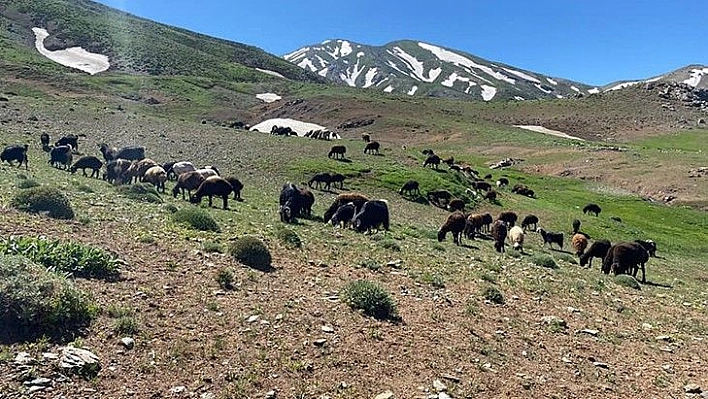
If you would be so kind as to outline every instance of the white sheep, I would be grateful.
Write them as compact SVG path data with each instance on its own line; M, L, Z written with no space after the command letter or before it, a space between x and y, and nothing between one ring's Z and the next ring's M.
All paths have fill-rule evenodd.
M217 172L213 169L209 168L203 168L201 169L197 169L196 172L206 179L210 177L219 176Z
M179 161L181 162L177 162L172 166L172 170L175 176L178 177L182 174L184 173L191 172L196 170L195 166L190 162L186 161Z
M159 191L165 192L165 183L167 180L167 174L164 169L160 166L153 166L146 171L143 177L143 181L155 185L156 189Z
M523 252L524 235L525 237L524 231L521 227L517 226L513 226L509 231L509 237L511 242L514 249Z

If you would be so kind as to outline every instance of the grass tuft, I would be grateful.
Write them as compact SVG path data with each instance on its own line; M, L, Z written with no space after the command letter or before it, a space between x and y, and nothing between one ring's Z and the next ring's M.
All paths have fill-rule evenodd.
M235 287L234 282L235 284L235 278L234 274L232 270L228 268L223 268L218 271L216 276L216 280L220 287L225 290L233 290Z
M11 205L15 208L19 210L31 213L41 213L56 219L74 219L74 212L68 198L60 191L53 187L39 186L26 189L19 192L11 201Z
M215 219L206 211L197 207L186 207L188 208L183 208L172 214L171 217L173 222L186 225L191 228L196 230L205 231L220 232L220 228Z
M246 236L238 239L232 243L229 248L229 253L238 261L257 270L268 271L272 268L271 263L272 260L271 255L266 245L260 240L254 237L250 237Z
M163 201L160 197L158 193L153 186L148 184L142 183L138 183L130 185L119 186L117 190L120 194L126 197L140 202L155 203L162 203Z
M483 289L482 295L483 297L493 303L498 304L504 304L505 300L501 292L497 287L493 286L488 286Z
M380 320L398 320L399 318L397 311L397 307L390 294L381 286L374 282L363 280L357 280L348 284L342 291L342 298L351 308L362 310L364 314Z
M287 227L281 227L276 230L276 236L281 242L290 247L299 248L303 245L301 239L297 233L293 230Z
M626 287L631 288L638 290L641 290L641 286L640 284L633 276L624 274L621 274L616 276L614 280L616 284Z
M531 262L536 265L539 266L552 269L556 269L559 267L555 261L551 256L543 254L539 254L535 255L531 258Z

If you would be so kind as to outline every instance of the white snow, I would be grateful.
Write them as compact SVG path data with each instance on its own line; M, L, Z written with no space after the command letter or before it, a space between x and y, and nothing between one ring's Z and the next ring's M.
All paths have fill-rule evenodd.
M256 131L270 133L272 126L289 127L299 135L297 136L304 136L308 131L315 130L328 130L328 128L315 124L287 118L277 118L273 119L269 119L261 122L250 128L250 131ZM339 137L335 132L334 137L339 139Z
M320 66L323 68L327 66L328 66L329 63L326 61L320 56L319 55L315 55L315 56L318 60L320 62Z
M407 53L399 47L394 47L393 49L394 55L403 61L408 65L412 72L411 77L426 82L433 82L439 76L442 71L442 68L436 68L429 70L427 78L425 75L423 62L420 61L413 56Z
M352 53L352 49L351 44L347 41L340 41L342 40L338 41L341 45L340 50L340 57L344 57Z
M323 44L321 45L327 44L331 42L331 40L327 39L329 40L326 40L320 43Z
M350 86L352 87L356 87L356 81L361 73L363 72L364 66L360 68L359 63L360 60L358 58L356 64L347 68L346 73L340 73L340 78Z
M559 94L556 94L556 96L559 100L560 99L564 98L564 96Z
M374 85L378 86L376 87L380 86L387 81L388 81L389 78L387 77L383 79Z
M697 87L701 80L704 75L708 75L708 68L704 68L700 69L692 69L691 72L690 78L687 79L682 82L684 83L693 86L693 87Z
M660 76L646 80L645 82L649 82L648 83L657 81L663 78L664 76L662 75Z
M558 85L558 82L550 78L546 77L546 79L550 84L554 85Z
M308 58L304 58L304 59L300 61L297 65L300 67L304 69L306 68L313 72L317 71L317 69L313 64Z
M299 49L291 53L284 55L283 58L290 61L293 61L298 58L305 55L310 49L309 47L305 47L300 49Z
M417 44L422 48L432 52L436 57L442 61L449 62L462 67L478 69L495 78L496 79L505 81L512 84L515 84L515 80L501 73L495 71L491 68L487 66L475 63L475 62L469 59L451 51L443 49L439 47L420 42Z
M364 57L365 55L365 53L360 51L360 52L357 53L357 58Z
M525 99L523 97L519 96L515 96L514 99L518 101L525 101Z
M377 72L377 68L371 68L366 72L365 77L365 82L363 86L363 88L367 88L373 85L373 80L375 77Z
M44 45L44 41L49 35L46 29L34 27L32 29L35 35L35 46L39 53L53 61L66 66L86 72L92 75L108 70L110 66L109 59L106 55L91 53L80 47L73 47L61 50L51 51L46 49Z
M477 86L477 83L473 81L468 77L460 76L456 73L454 71L447 79L440 83L442 85L448 87L453 87L456 81L461 81L467 83L468 87L465 89L465 93L469 93L472 86Z
M540 83L540 80L534 77L520 71L518 71L506 68L501 68L503 69L507 72L512 74L525 80L536 83Z
M323 77L327 77L326 76L328 72L328 68L324 68L322 69L318 72L318 76L319 75Z
M414 85L408 92L407 94L412 96L413 95L415 94L418 88L419 87Z
M552 90L545 89L540 83L536 84L534 86L543 92L547 94L553 93L552 92Z
M269 70L258 68L254 68L257 70L261 72L269 75L278 77L282 78L286 78L283 75L277 72Z
M621 89L642 83L641 81L633 81L631 82L625 82L614 86L604 91L612 91Z
M389 93L393 92L394 88L394 87L390 85L385 88L384 89L383 91L387 93Z
M581 93L581 90L574 86L571 86L571 89L579 93Z
M495 87L485 85L481 85L482 90L481 94L484 101L491 101L496 94L497 90Z
M584 139L566 134L566 133L554 130L548 129L542 126L534 125L514 125L515 127L527 130L546 134L564 138L569 139L584 141Z
M595 88L590 89L589 88L588 93L592 94L596 94L600 92L599 88L595 87Z
M274 93L258 93L260 94L256 94L256 99L257 98L267 103L269 103L277 101L282 99L282 97Z

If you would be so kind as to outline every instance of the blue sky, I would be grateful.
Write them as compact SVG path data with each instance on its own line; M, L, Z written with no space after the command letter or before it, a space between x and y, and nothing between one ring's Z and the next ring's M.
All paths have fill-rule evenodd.
M414 39L464 51L489 60L505 63L520 68L594 85L602 85L619 80L647 78L691 64L708 64L708 13L701 2L678 0L542 0L538 1L518 0L426 0L389 1L383 0L365 0L345 2L300 0L101 0L99 2L145 18L226 39L259 47L273 54L282 55L301 47L328 39L346 39L364 44L379 45L399 39Z

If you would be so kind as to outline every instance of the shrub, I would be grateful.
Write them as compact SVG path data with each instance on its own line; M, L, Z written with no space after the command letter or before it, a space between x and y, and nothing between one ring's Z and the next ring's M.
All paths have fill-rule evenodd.
M420 281L426 284L428 284L436 288L444 288L445 286L444 278L440 274L436 273L432 273L426 270L420 277Z
M382 248L391 250L396 252L400 252L401 251L401 247L400 246L396 241L392 240L384 240L379 243L379 244Z
M207 231L220 232L220 228L212 216L206 211L197 207L190 207L186 208L183 208L172 214L172 221L176 223L185 224L194 229L202 231Z
M116 321L113 328L114 332L125 335L133 335L139 333L139 327L137 319L134 315L126 315L118 317Z
M302 242L300 238L296 232L289 228L285 227L280 227L276 232L276 237L282 242L287 245L295 248L299 248L302 246Z
M615 277L615 283L622 286L639 290L641 290L641 286L639 283L633 276L624 274L620 274Z
M381 270L382 269L382 265L373 259L366 258L368 259L364 259L359 262L359 265L368 269L376 272Z
M153 186L145 183L136 183L136 184L120 186L117 189L120 194L125 196L131 199L142 202L155 203L161 203L164 201L160 198L158 193Z
M27 178L18 180L16 184L17 188L22 189L27 189L40 186L40 185L36 180L30 179L25 179Z
M22 211L33 213L45 213L52 218L61 219L74 219L74 213L68 198L60 191L53 187L39 186L20 191L11 201L11 205L15 208Z
M573 256L566 254L560 254L558 257L559 260L572 264L578 264L578 262Z
M254 237L242 237L231 243L229 249L229 253L238 261L250 267L260 270L267 271L271 269L271 255L265 244L260 240Z
M235 276L232 270L227 268L223 268L218 271L216 276L216 280L221 288L225 290L230 290L234 289Z
M381 286L373 282L365 280L357 280L350 283L343 289L342 293L343 301L353 308L361 310L367 315L382 320L388 319L393 320L399 319L397 311L397 307L389 293Z
M73 283L60 275L49 272L46 268L20 256L12 256L0 255L0 326L0 341L14 341L34 339L43 335L59 338L70 335L87 326L97 316L98 310L89 294L75 287Z
M164 209L168 211L170 213L174 213L178 211L178 209L175 205L171 204L166 204L164 207Z
M215 241L206 241L202 243L202 250L207 253L223 253L223 248L221 244L219 242Z
M482 296L493 303L500 304L504 304L504 298L501 292L496 287L492 286L487 286L483 291Z
M554 269L558 269L558 266L554 259L550 256L548 255L541 254L537 255L534 255L531 259L532 263L533 263L538 266Z

